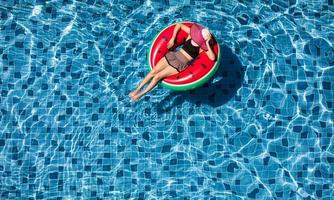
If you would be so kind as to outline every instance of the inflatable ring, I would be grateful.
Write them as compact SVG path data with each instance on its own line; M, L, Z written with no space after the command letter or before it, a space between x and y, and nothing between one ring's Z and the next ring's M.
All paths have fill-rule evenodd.
M216 56L216 60L212 61L207 57L206 51L202 51L192 62L185 70L178 73L174 75L169 76L165 78L160 82L162 86L169 89L178 91L182 91L191 90L200 87L210 79L218 69L221 57L220 54L220 49L219 45L211 32L212 38L212 43L211 47L214 52ZM148 52L148 60L149 72L153 69L161 58L169 51L167 44L171 37L172 37L174 28L177 23L175 23L165 28L159 33L155 37L152 43ZM186 32L180 29L176 37L174 46L170 49L174 49L179 46L183 44L186 39L188 35ZM178 22L190 27L192 26L193 22Z

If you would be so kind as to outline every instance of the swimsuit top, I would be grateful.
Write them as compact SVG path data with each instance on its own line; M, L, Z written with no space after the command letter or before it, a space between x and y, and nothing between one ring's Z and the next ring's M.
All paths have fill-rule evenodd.
M182 48L183 49L193 58L197 57L199 53L199 48L201 47L197 46L193 46L191 43L191 39L188 39L184 44Z

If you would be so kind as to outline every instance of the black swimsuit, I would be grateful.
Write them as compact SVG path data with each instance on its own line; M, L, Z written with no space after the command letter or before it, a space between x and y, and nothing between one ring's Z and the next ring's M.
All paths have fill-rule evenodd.
M197 57L199 53L199 48L201 47L197 46L193 46L191 42L191 39L188 39L184 44L182 48L184 50L193 58Z
M187 67L189 62L188 58L180 51L175 51L177 52L171 51L169 51L165 56L166 59L169 65L174 68L179 72L180 72L184 71ZM198 56L199 52L199 46L193 46L191 43L191 38L184 43L182 49L184 49L193 59Z

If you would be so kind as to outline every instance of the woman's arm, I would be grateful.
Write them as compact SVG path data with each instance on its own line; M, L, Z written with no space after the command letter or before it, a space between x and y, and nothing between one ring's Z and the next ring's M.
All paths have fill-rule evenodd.
M175 27L174 28L173 34L171 40L172 40L174 41L179 30L181 29L187 33L188 34L190 34L190 28L187 26L181 23L177 23Z
M173 34L171 40L174 41L179 30L180 30L181 26L179 23L177 24L176 25L174 28Z
M168 41L167 46L168 49L172 47L173 45L174 47L174 42L177 34L180 29L181 29L187 33L189 37L190 32L190 28L188 26L184 25L181 23L177 23L174 28L173 33L173 34L170 40Z
M215 55L212 49L211 48L209 43L210 39L206 40L206 46L207 44L208 51L206 51L206 53L208 56L210 60L214 61L215 59Z
M176 35L178 32L180 28L180 24L176 24L176 26L174 28L173 34L171 38L168 42L167 44L167 48L169 49L174 46L174 42L176 37Z

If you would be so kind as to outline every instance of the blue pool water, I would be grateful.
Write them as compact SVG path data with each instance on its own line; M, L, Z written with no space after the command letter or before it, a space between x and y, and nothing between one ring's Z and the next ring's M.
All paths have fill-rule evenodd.
M333 0L241 0L237 1L223 0L199 1L190 0L132 1L65 0L51 1L0 0L0 93L0 199L334 199L334 145L333 141L334 97L334 11ZM222 59L220 67L213 79L197 90L185 92L172 92L159 85L136 103L131 102L127 95L147 73L146 56L151 41L158 32L168 25L180 21L193 21L208 27L221 45Z

